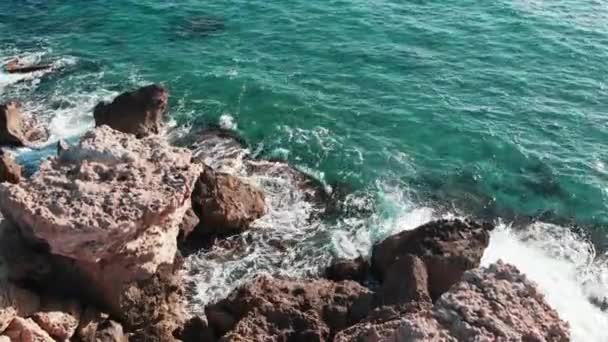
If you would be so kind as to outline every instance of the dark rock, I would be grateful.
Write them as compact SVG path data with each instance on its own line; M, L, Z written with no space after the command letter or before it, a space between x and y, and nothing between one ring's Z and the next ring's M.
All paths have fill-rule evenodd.
M223 340L228 341L251 341L258 340L289 341L327 341L335 333L363 319L371 309L374 297L370 291L355 282L347 281L338 283L326 280L291 280L261 277L232 292L227 298L206 308L209 325L219 337L226 335Z
M53 66L49 64L35 64L25 65L20 63L19 59L14 59L6 63L5 67L4 67L7 73L29 73L33 72L47 70Z
M217 173L206 167L201 174L192 193L192 208L199 218L201 223L197 233L204 235L229 235L241 232L247 229L252 222L265 214L265 198L263 192L252 186L229 174Z
M57 156L61 158L63 154L69 150L70 149L70 145L64 140L60 139L57 143Z
M125 133L134 134L136 137L141 138L153 134L158 134L161 130L165 113L168 105L168 93L166 89L158 85L151 85L132 91L124 93L115 98L112 103L99 103L94 110L95 126L107 125L114 129Z
M454 284L459 281L463 273L468 270L479 266L480 260L489 242L489 231L493 229L492 225L481 224L468 220L441 220L431 222L413 230L405 231L390 237L374 246L372 257L372 270L379 280L383 281L394 263L402 257L409 254L419 257L425 263L428 274L429 291L433 300L437 299Z
M15 184L19 182L21 178L22 172L22 167L15 162L14 158L10 154L3 150L0 150L0 182L9 182Z
M208 325L206 321L197 316L195 316L186 322L183 328L177 334L176 338L177 338L185 342L213 342L217 340L213 331Z
M369 262L361 256L355 259L339 259L326 268L325 273L325 278L335 281L352 280L360 283L364 283L368 277L369 271Z
M399 305L406 304L410 302L431 302L428 287L428 276L425 264L422 260L415 256L411 255L404 255L394 262L388 270L379 294L382 305Z

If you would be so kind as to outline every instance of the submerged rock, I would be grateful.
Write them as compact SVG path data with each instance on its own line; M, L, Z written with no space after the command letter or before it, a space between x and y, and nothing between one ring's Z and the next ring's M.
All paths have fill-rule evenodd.
M467 220L439 220L424 225L413 230L405 231L388 238L373 247L372 260L372 271L382 281L388 276L388 272L400 271L391 267L403 256L410 254L419 258L424 262L428 273L429 292L433 301L438 298L454 284L459 281L465 271L478 267L482 256L489 243L489 233L493 227L489 225L483 225Z
M288 341L292 340L303 341L327 341L336 332L356 323L364 317L370 309L373 299L370 291L355 282L347 281L337 283L326 280L291 280L261 277L239 288L225 299L206 308L206 314L210 327L217 337L223 337L221 341Z
M534 341L570 341L569 327L547 303L534 284L530 281L513 266L499 262L486 268L466 272L462 280L439 298L432 309L422 310L408 313L396 319L381 323L362 323L346 329L337 335L333 342L412 341Z
M47 249L46 267L50 269L47 278L58 272L70 280L71 286L133 328L167 316L166 312L178 302L171 296L179 287L174 277L178 233L186 211L190 206L190 195L201 168L190 163L191 155L189 151L169 146L167 142L157 137L141 139L102 126L84 135L79 144L42 163L38 172L29 179L17 185L5 183L0 185L0 207L5 217L18 226L28 243L44 247L38 254L44 255ZM38 279L29 279L29 283L36 283ZM20 274L26 279L29 274Z
M5 182L16 184L20 181L22 173L22 167L18 164L16 162L11 154L4 150L0 150L0 183Z
M228 235L238 233L248 229L252 222L264 215L265 211L265 197L262 191L232 175L215 172L209 168L205 168L196 183L192 196L192 206L194 211L200 219L199 233L206 235Z
M137 137L140 138L159 133L163 125L164 116L168 105L168 93L166 89L158 85L150 85L136 90L124 93L115 98L113 102L109 103L100 103L95 107L94 112L95 126L107 125L116 130L126 133L133 134Z
M22 64L19 59L13 59L5 64L4 68L7 73L29 73L39 71L48 70L53 66L50 64Z

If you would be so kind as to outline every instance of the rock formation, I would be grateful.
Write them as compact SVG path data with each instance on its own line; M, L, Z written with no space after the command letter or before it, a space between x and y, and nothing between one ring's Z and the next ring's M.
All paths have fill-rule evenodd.
M48 131L44 128L40 126L38 122L34 118L24 116L21 110L21 105L16 102L12 101L0 105L0 145L7 146L18 147L29 146L35 143L46 140L48 137Z
M190 164L191 155L189 151L169 146L162 138L152 137L139 140L132 136L102 126L84 135L79 144L42 163L37 173L17 185L6 183L0 185L0 208L7 219L20 228L21 233L30 244L39 246L48 251L46 266L51 269L50 273L63 273L73 280L73 287L78 288L81 296L93 301L127 324L130 329L136 329L167 315L179 300L170 294L179 289L179 281L174 278L176 268L177 236L186 211L190 208L190 194L201 170L198 165Z
M0 183L7 182L15 184L19 182L21 178L22 170L21 166L18 164L16 162L11 154L4 150L0 150Z
M535 285L531 282L513 266L499 262L489 267L466 272L462 280L439 298L432 309L418 311L406 314L396 319L381 323L361 323L339 333L333 342L410 341L516 341L570 341L569 326L558 317L557 313L545 302Z
M432 222L413 230L404 231L388 238L374 246L372 256L372 271L382 281L387 275L393 264L403 256L409 254L419 257L424 263L428 271L429 293L434 301L452 285L459 281L464 272L478 266L484 251L489 243L489 231L494 228L490 225L479 224L472 221L452 220L441 220Z
M234 291L228 298L205 308L209 326L217 337L224 336L221 341L263 341L267 340L286 341L326 341L338 331L354 324L364 317L371 308L373 297L369 290L355 282L347 281L337 283L325 280L316 280L302 281L262 277Z
M42 71L50 69L53 66L49 64L24 64L18 59L12 59L5 64L4 68L7 73L29 73L38 71Z
M166 89L158 85L150 85L136 90L124 93L115 98L113 102L109 103L100 103L95 107L94 112L95 126L107 125L114 129L125 133L134 134L136 137L141 138L154 134L158 134L163 126L164 117L168 104L168 93Z
M369 273L369 262L362 257L350 260L351 259L338 259L325 269L325 278L335 281L350 280L356 281L360 283L364 283Z
M192 193L192 206L194 211L200 219L201 233L208 235L228 235L241 232L247 229L252 222L265 214L265 196L260 190L232 175L216 172L206 167L201 174Z

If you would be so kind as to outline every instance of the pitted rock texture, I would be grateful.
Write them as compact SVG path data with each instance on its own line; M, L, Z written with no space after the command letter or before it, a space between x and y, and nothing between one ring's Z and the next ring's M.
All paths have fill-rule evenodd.
M39 296L27 290L18 287L13 284L6 282L0 282L0 335L9 326L13 319L19 316L28 316L40 309L40 300Z
M530 281L513 266L499 262L488 267L466 272L461 282L455 285L436 302L433 308L405 314L399 318L375 324L367 322L356 325L341 332L335 337L334 342L371 342L384 341L399 342L422 341L520 341L565 342L570 340L569 327L547 303L534 284Z
M387 273L391 270L392 265L402 257L409 254L420 258L427 268L429 292L433 300L437 299L454 284L458 282L465 271L478 267L482 256L489 243L489 233L494 227L490 225L482 224L467 220L440 220L428 223L413 230L404 231L398 234L391 236L374 246L372 256L372 270L381 282L387 277Z
M15 160L11 154L4 150L0 150L0 182L9 182L15 184L19 182L21 178L22 174L22 168Z
M336 332L358 322L369 312L374 298L370 291L352 280L338 283L325 280L295 280L261 277L235 291L225 299L205 309L209 326L217 337L222 337L221 341L326 341Z
M159 133L163 125L163 120L168 104L168 91L160 85L150 85L136 90L124 93L115 98L112 103L99 103L94 110L95 126L107 125L121 132L132 134L139 138Z
M191 153L187 150L171 147L162 138L137 139L104 126L85 134L79 144L62 153L61 157L53 158L42 163L38 172L26 181L16 185L0 184L0 208L6 217L35 238L48 244L52 253L93 263L122 254L139 254L148 253L152 247L159 261L171 262L175 254L175 243L167 243L170 237L177 236L178 226L189 204L190 195L201 168L190 163Z

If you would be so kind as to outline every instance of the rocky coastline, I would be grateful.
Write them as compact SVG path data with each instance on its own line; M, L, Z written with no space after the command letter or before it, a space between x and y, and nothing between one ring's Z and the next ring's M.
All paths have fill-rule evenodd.
M76 145L59 142L56 155L42 162L37 172L27 178L7 148L33 147L49 138L44 128L12 101L0 106L0 181L0 207L3 217L0 229L0 266L5 274L0 279L0 342L67 341L338 341L570 341L569 327L545 301L535 284L511 265L500 262L481 269L480 261L489 242L492 225L468 220L439 220L389 237L373 246L369 257L335 261L315 277L296 279L264 274L244 284L219 301L208 304L200 315L187 311L188 291L183 279L183 255L225 242L226 237L243 234L268 213L268 194L243 176L247 174L279 172L303 189L320 214L329 210L331 195L313 179L283 162L260 160L240 154L242 141L229 131L214 129L190 133L187 139L172 142L164 132L169 93L163 86L151 85L119 95L112 103L101 103L93 109L96 127L85 134ZM285 241L273 241L278 248L291 248ZM227 245L228 250L244 246Z

